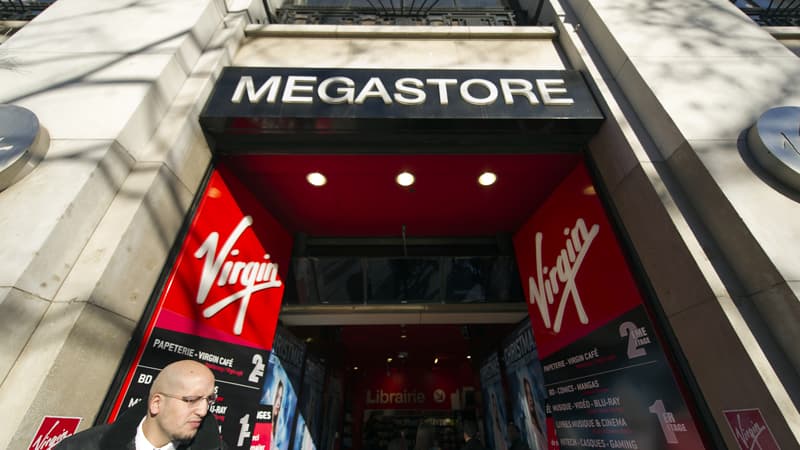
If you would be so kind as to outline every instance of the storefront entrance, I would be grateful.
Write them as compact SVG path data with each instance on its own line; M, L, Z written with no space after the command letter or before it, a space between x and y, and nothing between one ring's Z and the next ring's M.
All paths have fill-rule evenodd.
M338 367L334 372L341 376L344 400L341 414L325 420L341 424L341 448L366 449L387 449L392 440L401 439L409 449L413 447L420 424L430 425L435 432L437 445L444 450L460 450L464 444L461 429L462 421L469 418L483 425L480 367L483 358L502 347L502 343L514 330L514 324L508 323L487 324L399 325L364 325L309 327L290 327L289 331L305 342L314 353L323 355L328 367ZM503 404L503 410L509 421L515 420L507 412L512 410Z
M227 169L294 238L276 337L294 350L281 357L281 373L263 386L260 400L279 412L271 421L276 448L325 448L385 450L398 436L411 449L420 423L432 426L442 449L459 450L463 444L462 422L469 419L481 425L483 439L506 441L506 420L516 422L533 449L545 448L544 386L538 359L527 366L539 369L531 379L539 407L534 421L512 403L512 395L493 396L492 416L486 416L490 389L484 393L481 373L519 328L530 331L527 307L514 252L513 234L583 160L580 154L496 154L323 155L255 155L220 157ZM406 187L397 182L398 173L412 174L416 182ZM316 187L307 179L312 172L324 176L326 183ZM480 184L479 179L485 172L495 175L495 183ZM303 354L306 358L294 364L292 354ZM528 422L539 424L528 436ZM514 385L513 396L522 395ZM503 385L487 386L502 391Z
M224 71L201 121L216 152L207 180L149 314L141 327L141 340L130 347L129 364L110 397L109 418L144 399L158 370L175 359L192 358L203 362L216 374L220 401L211 408L230 447L285 450L384 450L400 430L408 434L423 421L435 427L441 448L460 449L460 426L466 419L479 422L484 443L490 450L507 450L509 422L517 426L528 448L704 448L693 414L637 280L582 152L583 146L602 120L580 75L573 71L430 71L423 76L413 71L272 69L238 68Z

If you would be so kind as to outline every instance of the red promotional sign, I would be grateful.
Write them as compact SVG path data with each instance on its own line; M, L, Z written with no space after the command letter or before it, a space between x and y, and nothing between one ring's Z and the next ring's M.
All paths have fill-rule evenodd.
M548 409L554 426L548 429L548 441L562 449L575 448L646 448L650 450L675 449L703 449L704 445L649 313L614 232L585 167L579 164L513 238L534 335L543 369Z
M193 359L203 363L214 372L219 388L219 404L211 409L223 427L223 434L230 430L225 425L226 414L250 414L253 418L274 338L292 246L292 238L247 189L224 167L218 167L211 175L188 231L145 332L134 360L108 419L114 420L120 411L146 399L152 382L160 369L178 359Z
M585 168L580 164L567 178L514 237L516 252L524 289L540 358L545 358L557 350L607 323L607 322L642 303L639 292L611 227Z
M744 410L725 410L723 412L740 449L745 450L755 449L764 450L780 450L780 448L766 423L759 409L746 409Z
M29 450L50 450L63 440L74 434L83 418L74 417L45 416L35 434L29 446Z
M285 273L291 250L291 237L236 179L220 167L212 176L167 284L167 288L162 296L161 309L156 326L224 341L266 349L271 348L284 288L279 270Z
M401 410L450 410L452 406L452 396L460 386L453 372L445 371L432 372L418 369L405 369L401 371L394 371L388 376L385 371L376 370L365 373L363 381L356 392L364 392L364 398L356 401L364 405L364 409Z

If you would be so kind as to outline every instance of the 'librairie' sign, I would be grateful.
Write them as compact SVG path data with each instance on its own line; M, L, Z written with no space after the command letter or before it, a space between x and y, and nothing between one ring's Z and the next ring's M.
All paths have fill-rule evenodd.
M601 114L580 72L571 70L411 70L377 69L226 67L223 71L202 116L207 119L240 117L285 118L342 118L475 119L603 119Z

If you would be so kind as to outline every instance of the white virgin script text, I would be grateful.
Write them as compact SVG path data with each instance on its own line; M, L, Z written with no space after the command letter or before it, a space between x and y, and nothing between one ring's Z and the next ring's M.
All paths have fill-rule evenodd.
M754 449L758 442L761 434L766 431L766 427L758 423L754 422L748 427L745 427L742 423L742 416L737 413L737 425L735 432L736 437L743 443L748 450Z
M567 301L571 295L581 324L587 324L589 320L583 307L575 282L577 274L589 248L599 231L599 225L595 224L588 231L584 219L578 218L573 229L564 228L564 234L566 240L552 267L544 266L542 262L542 242L543 236L541 232L537 232L535 237L536 267L536 276L529 277L530 303L537 305L546 327L552 328L557 334L560 330ZM561 295L555 319L551 326L551 318L548 305L552 305L560 291Z
M281 286L281 281L276 279L278 272L278 265L269 261L269 254L263 256L266 262L252 261L226 261L228 255L237 256L239 251L233 247L238 239L253 222L252 216L244 216L217 254L219 237L218 232L212 232L194 254L197 259L205 258L196 300L197 304L203 304L206 300L212 285L216 279L218 286L238 284L242 286L241 290L219 300L203 310L203 316L208 319L237 300L241 300L233 331L236 335L240 335L242 331L244 320L251 296L254 292Z
M52 437L50 433L59 425L60 421L57 420L44 435L38 436L31 446L32 449L39 450L51 449L52 448L71 435L71 434L68 430L64 429Z

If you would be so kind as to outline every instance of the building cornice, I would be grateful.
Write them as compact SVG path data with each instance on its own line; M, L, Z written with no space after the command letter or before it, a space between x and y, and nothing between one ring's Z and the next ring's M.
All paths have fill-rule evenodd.
M556 29L550 26L499 27L493 26L407 26L385 25L295 25L273 24L255 24L247 26L245 33L247 37L285 37L289 36L300 37L339 38L360 38L364 37L375 38L416 39L512 39L516 40L525 39L554 39L557 35Z

